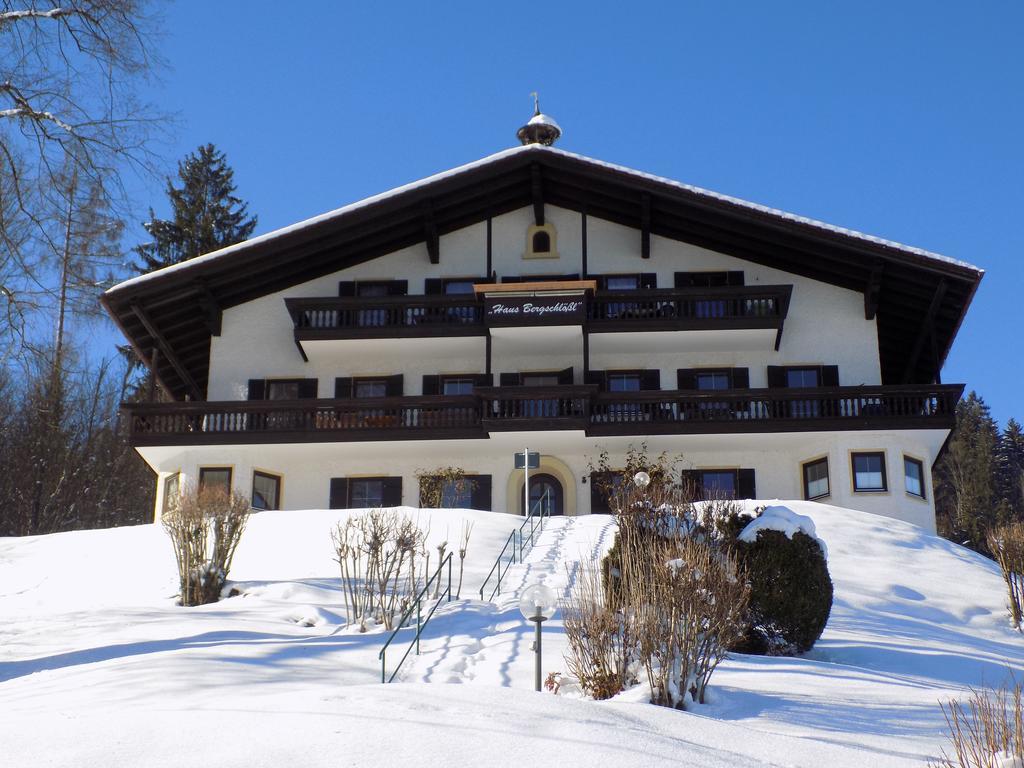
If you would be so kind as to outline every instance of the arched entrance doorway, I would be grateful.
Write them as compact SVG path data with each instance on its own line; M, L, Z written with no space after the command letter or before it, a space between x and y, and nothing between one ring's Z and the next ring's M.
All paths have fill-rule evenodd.
M540 503L548 515L564 515L564 491L561 482L550 473L530 474L529 481L529 499L530 509L540 509ZM520 497L520 510L522 514L522 497Z

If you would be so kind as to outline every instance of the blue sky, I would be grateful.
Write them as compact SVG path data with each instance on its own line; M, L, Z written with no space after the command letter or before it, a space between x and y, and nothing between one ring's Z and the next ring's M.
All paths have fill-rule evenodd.
M167 5L160 48L169 65L148 99L178 116L174 136L162 149L170 173L176 160L202 143L213 142L228 154L241 195L259 217L258 234L514 145L516 128L531 114L533 89L565 131L559 147L960 258L988 270L945 368L944 381L963 382L983 395L997 418L1024 417L1024 405L1014 398L1024 373L1020 342L1024 197L1024 45L1024 3L961 4L953 2L722 2L493 4L481 2L381 3L305 2L294 6L253 0L210 3L193 0ZM137 204L167 214L161 182L139 189Z

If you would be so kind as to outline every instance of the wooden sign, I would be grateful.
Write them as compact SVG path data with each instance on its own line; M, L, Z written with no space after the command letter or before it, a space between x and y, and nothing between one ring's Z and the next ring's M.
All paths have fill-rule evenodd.
M486 296L485 301L485 317L488 325L497 326L561 325L583 324L585 317L585 301L583 296Z

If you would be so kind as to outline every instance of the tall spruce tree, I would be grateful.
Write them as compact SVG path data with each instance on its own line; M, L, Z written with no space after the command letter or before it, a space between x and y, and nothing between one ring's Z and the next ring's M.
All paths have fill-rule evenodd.
M945 452L933 474L938 528L943 536L988 555L985 533L988 528L1002 521L1006 513L1000 504L995 485L996 453L999 440L999 432L988 407L982 398L973 391L958 403L956 411L956 423Z
M159 220L150 208L150 220L143 225L154 240L133 248L139 259L133 265L141 274L175 264L247 239L256 226L257 217L248 215L247 204L234 194L233 170L227 163L225 154L216 149L212 143L200 147L178 164L179 188L168 178L166 190L172 209L172 218Z
M1017 420L1010 418L999 440L996 456L996 489L1001 502L1005 507L1009 515L1018 520L1024 518L1024 432Z

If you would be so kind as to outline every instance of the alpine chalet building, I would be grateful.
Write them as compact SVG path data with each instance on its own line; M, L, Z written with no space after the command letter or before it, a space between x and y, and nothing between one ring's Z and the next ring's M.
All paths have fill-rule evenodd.
M895 517L935 529L930 470L949 435L963 384L940 384L940 370L983 273L969 264L560 150L556 123L539 113L518 132L522 145L268 234L117 285L104 295L104 305L174 402L125 405L132 443L158 475L156 514L185 486L231 488L252 498L255 508L289 509L419 504L418 472L459 466L475 481L467 492L446 494L445 504L520 514L523 506L523 472L514 469L514 454L528 447L542 455L531 475L530 497L565 515L607 511L591 470L605 451L613 468L631 446L682 456L685 478L704 496L811 499Z

